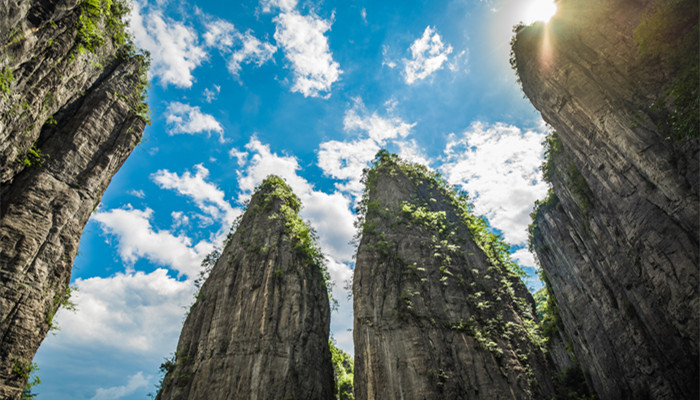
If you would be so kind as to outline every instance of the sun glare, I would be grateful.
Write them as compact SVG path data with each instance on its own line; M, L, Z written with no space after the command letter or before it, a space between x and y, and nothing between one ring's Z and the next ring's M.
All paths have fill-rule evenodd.
M524 17L523 22L529 24L537 21L548 22L555 13L556 13L557 7L553 0L531 0L526 12L526 16Z

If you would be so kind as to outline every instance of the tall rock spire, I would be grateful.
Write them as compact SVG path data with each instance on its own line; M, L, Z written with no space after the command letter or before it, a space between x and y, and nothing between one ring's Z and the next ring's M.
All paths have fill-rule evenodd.
M553 391L546 358L542 350L544 344L536 328L532 297L515 272L516 266L507 257L507 246L495 235L488 232L484 221L471 213L471 206L439 177L424 167L408 163L381 151L373 168L367 174L365 195L362 201L361 240L358 247L353 285L354 307L355 375L354 387L356 399L505 399L550 398Z
M330 311L323 257L315 243L314 235L298 215L300 201L282 179L271 175L259 186L239 224L202 287L185 321L178 344L175 362L164 378L158 399L331 399L333 390L333 370L328 342Z
M30 1L2 1L0 16L0 399L14 399L20 397L30 372L34 355L52 325L53 316L61 305L68 304L70 275L82 231L111 180L141 138L147 119L143 95L146 85L147 60L138 54L128 39L123 18L128 9L124 2Z
M556 132L548 140L548 158L544 176L553 184L549 199L539 204L530 230L531 240L558 306L561 322L583 371L601 399L666 399L699 398L700 291L698 284L698 266L700 262L700 148L698 138L698 1L560 0L558 13L548 25L537 24L519 29L513 43L513 63L526 95Z

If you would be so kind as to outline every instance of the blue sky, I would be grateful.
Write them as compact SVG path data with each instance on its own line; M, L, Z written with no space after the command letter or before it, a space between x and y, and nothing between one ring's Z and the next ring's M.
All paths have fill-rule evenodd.
M161 361L174 352L185 311L193 301L193 281L199 273L201 259L220 243L256 185L272 172L285 178L305 205L301 215L318 231L341 307L332 314L332 333L339 346L352 354L352 307L344 287L353 273L353 206L361 192L360 174L381 147L409 159L426 164L469 192L477 210L512 244L516 261L534 278L535 262L526 249L528 216L534 202L548 191L539 170L543 155L542 141L548 129L532 106L524 99L508 62L511 27L520 21L533 22L528 10L534 0L346 1L251 0L222 5L213 1L183 2L135 0L130 25L137 45L152 52L150 102L152 121L142 141L114 179L86 227L72 275L78 312L60 311L57 318L61 330L46 338L36 357L42 384L36 388L40 399L141 399L154 390ZM535 278L527 282L534 290L542 286Z

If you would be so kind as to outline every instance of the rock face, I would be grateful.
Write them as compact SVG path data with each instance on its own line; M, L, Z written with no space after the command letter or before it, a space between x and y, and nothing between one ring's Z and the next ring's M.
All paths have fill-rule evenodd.
M474 217L467 202L452 191L444 181L432 175L423 167L406 163L387 153L380 153L374 167L366 176L367 186L363 203L362 237L358 248L353 281L355 366L354 390L356 399L528 399L551 398L553 391L551 376L534 315L534 301L520 279L509 270L514 266L507 256L507 246L487 230L484 220Z
M300 201L280 178L271 176L264 181L254 195L235 232L211 271L185 321L178 344L175 363L165 377L157 399L331 399L333 395L333 370L328 340L329 335L330 311L321 254L314 244L313 235L297 214L300 207Z
M675 74L659 61L640 56L634 41L636 27L661 4L678 4L688 6L696 27L680 26L673 37L685 32L693 36L697 50L697 2L603 1L560 0L558 14L547 27L539 24L518 30L513 49L515 65L526 95L557 133L549 139L549 158L544 171L554 187L549 199L538 206L531 229L531 241L558 303L562 322L586 377L601 399L651 398L658 399L698 398L698 362L699 316L698 276L699 254L698 171L700 167L698 139L669 139L662 112L648 105L665 95Z
M0 166L0 398L11 399L20 397L35 352L51 326L51 321L58 307L67 300L71 269L83 228L110 181L140 139L146 122L141 112L147 109L141 98L146 79L144 58L136 55L124 34L118 1L108 9L91 8L73 1L0 1ZM88 23L93 23L93 29L85 28Z

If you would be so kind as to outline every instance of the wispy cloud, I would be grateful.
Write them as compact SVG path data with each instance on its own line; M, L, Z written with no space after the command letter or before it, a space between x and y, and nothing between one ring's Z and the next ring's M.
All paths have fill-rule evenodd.
M143 190L139 190L131 189L133 190L129 190L127 193L140 199L144 199L145 198L145 194Z
M291 65L294 81L291 91L302 93L305 97L329 97L332 84L337 81L342 72L338 63L334 60L329 46L328 39L324 34L331 28L332 21L325 20L312 13L303 16L296 8L296 0L264 0L261 5L264 12L270 12L279 8L279 13L273 20L277 26L274 37L278 45L282 47L286 58Z
M492 225L502 231L507 242L517 245L524 245L527 240L527 227L530 221L529 215L536 199L543 198L546 194L548 187L541 177L540 167L543 157L543 141L547 131L543 128L524 131L515 126L499 123L492 125L476 122L461 135L452 134L445 149L445 162L440 168L450 183L461 185L471 196L477 213L486 216Z
M207 103L211 103L213 101L217 98L221 91L221 86L214 84L212 88L213 89L205 88L205 89L203 93L204 98Z
M195 175L186 170L182 175L163 169L151 175L154 182L161 188L172 190L193 200L198 208L219 222L227 228L240 213L240 210L233 208L228 201L225 200L225 193L214 184L207 181L209 176L209 172L202 164L194 165Z
M228 69L234 76L238 76L240 72L242 64L254 64L259 67L260 66L272 58L277 49L276 47L269 43L263 42L255 37L250 30L239 36L239 41L242 43L241 48L233 52L227 65Z
M175 270L191 278L195 278L199 271L201 262L204 256L213 250L214 244L204 241L193 245L191 239L183 235L175 235L167 230L160 230L153 228L151 221L153 217L153 210L149 208L143 210L133 209L129 204L124 208L114 209L107 211L95 213L92 219L100 224L104 233L112 235L116 238L120 256L123 262L132 265L140 258L145 258L157 265L166 266Z
M362 170L370 164L379 149L390 144L399 147L401 156L406 157L412 161L427 161L414 142L404 140L410 133L416 123L407 123L402 119L395 116L381 116L376 112L369 113L360 98L354 100L353 106L347 110L343 122L345 132L352 134L357 134L356 138L348 141L331 140L320 144L318 152L318 166L323 170L325 175L343 181L336 183L336 188L344 192L349 192L356 197L362 192L363 186L360 181L362 174ZM396 102L387 102L388 109L393 111L396 106Z
M220 134L220 142L224 141L223 128L219 122L211 115L202 112L200 107L178 102L171 102L168 106L166 112L166 121L169 127L168 134L193 134L209 132L215 132Z
M444 44L439 34L431 26L427 26L421 38L417 39L410 47L411 57L410 59L405 60L404 74L406 83L411 84L419 80L422 80L443 67L443 64L447 62L449 56L453 50L452 46Z
M227 67L230 73L235 76L239 76L243 64L253 64L259 67L271 59L277 50L276 47L255 37L252 30L248 30L244 33L239 32L230 22L221 19L211 18L206 24L207 31L202 35L207 46L217 48L224 56L228 58Z
M188 88L192 86L194 78L191 72L207 58L207 53L199 43L197 32L191 27L167 17L163 17L163 12L157 9L145 11L139 1L133 1L129 17L130 21L129 28L133 34L137 46L150 52L152 63L148 74L160 81L163 86L170 84L183 88Z
M144 377L142 371L140 371L129 377L127 383L124 385L107 388L98 388L95 395L90 400L116 400L124 398L132 394L139 389L148 386L152 377Z
M161 268L149 273L139 271L135 272L118 273L110 277L94 277L85 279L77 278L74 283L78 288L71 300L77 304L78 312L59 311L56 317L62 333L50 342L55 347L80 348L92 347L106 349L135 357L160 357L173 351L180 330L183 312L183 307L191 303L194 290L192 281L180 281L169 276L167 270Z

